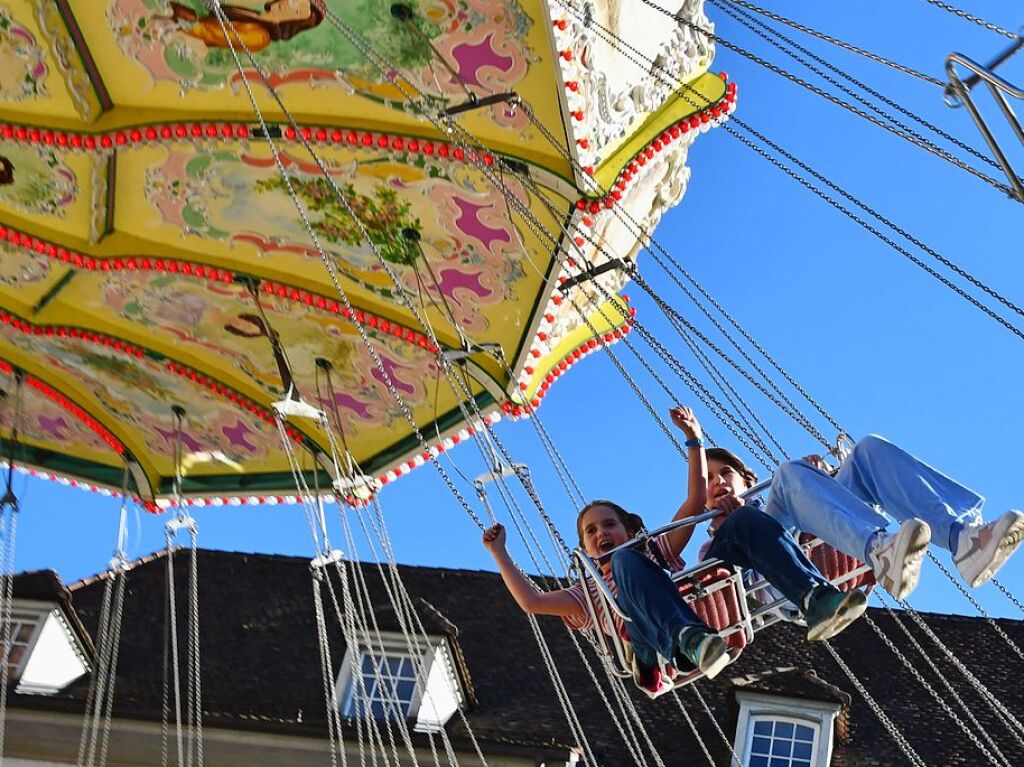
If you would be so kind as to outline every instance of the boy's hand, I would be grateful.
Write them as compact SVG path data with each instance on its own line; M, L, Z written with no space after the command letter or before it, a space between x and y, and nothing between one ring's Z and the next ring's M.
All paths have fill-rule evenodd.
M833 469L824 459L821 455L816 454L812 454L803 457L803 460L809 463L817 469L827 473L831 473Z
M669 413L672 421L675 426L684 432L688 439L698 438L702 436L702 430L698 420L691 408L681 405L670 409Z
M505 551L506 533L502 524L496 524L484 532L482 539L484 547L493 555Z
M708 506L710 510L719 510L719 515L712 519L709 530L713 533L724 520L737 508L743 505L743 501L730 491L717 494L714 498L709 499Z

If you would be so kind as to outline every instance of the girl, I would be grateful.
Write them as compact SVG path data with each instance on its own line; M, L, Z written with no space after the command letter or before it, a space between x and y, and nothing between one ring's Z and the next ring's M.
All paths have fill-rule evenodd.
M624 625L633 649L635 675L643 680L659 667L658 655L679 669L698 669L711 679L729 663L726 642L710 630L683 600L663 566L675 571L684 567L680 554L693 533L692 525L671 531L650 543L653 550L622 549L600 562L601 573L630 621ZM843 594L828 583L802 553L796 543L775 520L751 508L750 514L739 509L718 526L716 536L717 550L711 554L733 565L756 568L789 599L804 609L811 642L837 634L864 611L867 600L859 590ZM581 585L550 592L538 592L514 565L505 548L505 531L499 524L484 532L483 543L493 556L507 588L521 608L528 613L560 616L574 630L592 627ZM643 527L640 517L607 500L589 502L578 514L577 527L580 545L591 558L598 558L634 537ZM674 516L673 522L704 513L707 497L707 467L700 426L691 409L679 406L669 411L673 423L685 434L689 460L687 497ZM621 629L622 621L615 615L611 621L603 611L598 613L602 630L610 634Z

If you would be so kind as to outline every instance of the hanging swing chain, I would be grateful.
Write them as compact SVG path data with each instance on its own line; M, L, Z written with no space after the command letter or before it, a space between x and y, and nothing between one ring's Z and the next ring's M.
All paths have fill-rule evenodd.
M844 85L782 45L779 40L853 84L898 112L910 118L985 163L997 169L1001 167L995 160L963 142L842 70L746 12L735 7L732 0L709 0L712 4L750 30L756 35L821 77L829 83L908 134L932 149L942 150L937 145L908 125L902 122L850 88Z
M429 643L427 632L417 613L399 572L393 554L392 545L387 532L379 499L374 498L371 504L365 508L370 522L370 527L358 508L354 510L362 532L369 546L383 585L395 612L412 656L416 658L414 640L420 641L425 645ZM454 758L447 731L442 729L440 734L450 761ZM338 506L348 536L354 546L354 539L347 529L348 524L344 509ZM373 542L375 536L388 563L386 569ZM475 735L470 735L483 765L487 763L476 743ZM425 667L417 670L418 677L427 672ZM457 694L445 678L453 695ZM436 703L431 699L432 705L436 713ZM467 732L472 732L467 723ZM377 514L373 514L370 510L376 510ZM433 737L430 741L433 750ZM371 537L370 528L374 531Z
M219 0L215 0L214 9L238 71L242 74L242 82L260 125L268 137L268 144L280 174L306 231L326 268L332 283L343 305L347 309L361 340L374 362L389 392L423 448L429 450L429 445L415 421L411 409L398 391L392 378L368 335L364 324L360 322L341 284L333 264L322 246L294 189L275 142L270 136L266 121L258 104L235 47L236 39L246 51L252 64L260 74L269 93L280 105L280 100L265 73L252 56L245 43L236 33L227 31L230 24L223 12ZM436 461L432 461L446 486L464 510L482 529L483 525L443 467ZM300 131L297 135L308 146ZM294 120L286 109L290 121L294 124ZM324 175L333 182L326 170ZM358 217L352 217L361 226Z
M1014 596L1014 594L1009 591L1005 585L996 578L992 578L990 582L1024 615L1024 604Z
M969 273L793 155L737 117L732 116L731 123L754 136L814 178L923 251L979 290L1019 315L1024 316L1023 309ZM848 209L787 167L727 124L723 127L728 133L813 193L867 230L951 290L1015 334L1024 338L1024 334L1018 329L887 237ZM656 241L652 239L657 249L672 261L674 265L744 336L760 353L767 355L706 293ZM624 47L633 51L643 60L650 61L627 42L604 30L607 34L606 40L626 57L646 71L638 61L623 51ZM676 84L708 104L710 100L695 90L692 85L676 80ZM843 430L808 397L808 398L839 432ZM773 361L772 365L806 396L804 392ZM695 106L702 106L681 92L679 96ZM661 76L660 67L652 62L652 72ZM564 6L574 11L564 0L557 0ZM599 24L593 22L592 27L603 30Z
M343 767L347 764L344 746L338 747L338 738L340 734L340 721L337 712L338 700L326 628L326 622L323 610L319 571L311 568L311 583L313 595L319 659L323 686L325 707L328 723L331 767L337 767L340 754Z
M928 141L923 141L910 134L788 71L684 18L678 18L658 5L652 0L639 0L644 4L661 13L669 16L694 31L750 60L766 69L902 139L942 159L1012 197L1012 189L1006 185L980 171L949 152Z
M978 25L1009 39L1014 40L1018 40L1020 36L1004 29L981 18L967 12L950 4L937 0L925 0L930 4L935 6L974 24Z
M850 680L854 686L907 758L916 767L927 767L926 764L862 683L857 677L828 640L823 640L822 644L832 657L835 662Z
M944 687L946 691L957 703L977 732L979 732L993 752L1003 761L1009 763L987 730L978 720L973 713L970 707L957 692L954 686L946 677L897 613L892 608L886 600L876 591L879 600L886 612L892 620L900 629Z
M710 720L715 730L723 742L730 755L730 762L736 765L736 767L743 767L742 763L732 743L725 733L702 693L696 683L689 686L691 691L698 701L708 719Z
M934 632L917 612L904 600L895 600L911 618L954 665L1007 728L1011 735L1023 749L1024 739L1021 734L1024 733L1024 726L1006 707L966 666ZM879 598L885 603L885 598L879 593Z
M964 586L935 555L932 551L928 549L927 553L929 558L974 608L1003 640L1007 645L1020 659L1024 661L1024 653L1021 649L1006 633L968 590Z
M949 84L939 79L853 45L838 38L827 35L811 27L804 25L743 0L729 0L733 3L811 36L877 63L944 89Z
M677 704L680 711L683 715L690 729L693 736L696 740L708 763L709 767L716 767L716 763L703 739L700 734L691 716L685 707L679 695L677 690L673 688L671 694Z
M907 670L929 694L948 716L961 730L982 752L994 767L1012 767L1000 752L999 759L988 749L946 702L943 698L916 668L904 654L869 616L865 614L864 619L866 623L883 642Z

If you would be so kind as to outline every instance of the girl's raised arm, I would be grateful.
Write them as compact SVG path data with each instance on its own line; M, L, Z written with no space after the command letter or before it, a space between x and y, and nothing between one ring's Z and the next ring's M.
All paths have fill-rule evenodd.
M487 530L483 535L483 544L494 558L505 585L521 609L528 613L557 616L567 618L584 619L584 614L581 604L565 590L543 592L536 589L517 568L508 554L505 546L506 536L503 525L497 524Z
M671 520L676 521L704 513L707 500L707 464L702 439L702 429L693 411L686 406L678 406L669 411L672 421L685 435L688 454L688 476L686 497ZM668 533L666 539L672 554L679 555L689 541L694 531L694 526L687 526Z

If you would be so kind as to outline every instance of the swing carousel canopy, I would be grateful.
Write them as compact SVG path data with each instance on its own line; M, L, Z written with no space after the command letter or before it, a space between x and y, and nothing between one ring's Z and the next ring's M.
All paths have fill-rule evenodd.
M714 50L683 22L675 28L655 9L609 0L580 7L568 0L414 0L407 4L293 0L240 0L219 5L230 34L206 0L0 0L0 385L8 394L3 413L5 439L18 422L18 464L89 487L117 489L128 458L133 492L157 506L172 494L176 406L183 408L183 494L197 503L278 499L296 486L270 408L287 394L269 336L277 334L298 392L330 415L332 426L364 473L385 484L462 440L480 422L467 420L437 358L451 351L483 417L528 415L570 364L629 330L630 308L617 294L627 279L621 269L585 271L614 258L633 260L640 246L639 232L616 215L620 209L649 231L686 190L686 151L698 133L725 119L735 105L735 87L708 71ZM640 70L609 45L601 29L655 51L666 76ZM267 139L274 139L292 187L352 309L337 291L296 210ZM292 418L287 431L294 443L326 451L329 437L314 421ZM661 1L682 19L708 25L697 0ZM424 448L384 381L390 378L428 443ZM246 92L248 78L268 127L264 132ZM366 350L357 324L379 354L379 365ZM309 143L332 177L326 178L303 143ZM267 94L261 69L288 111ZM377 54L373 62L360 52L359 40Z

